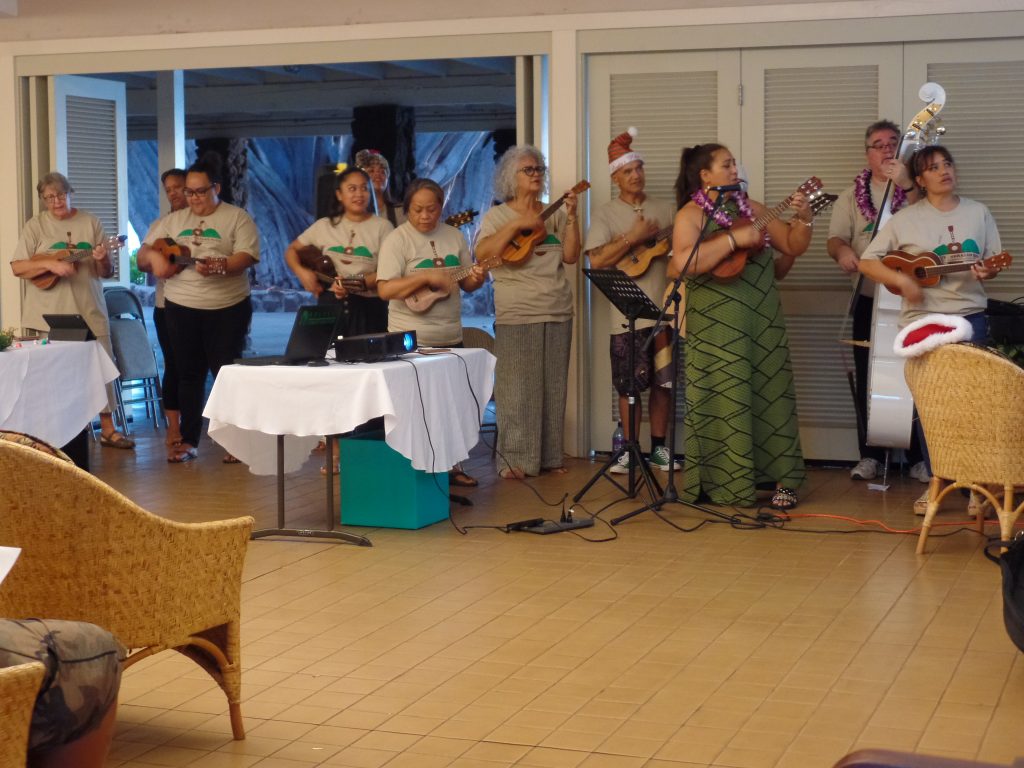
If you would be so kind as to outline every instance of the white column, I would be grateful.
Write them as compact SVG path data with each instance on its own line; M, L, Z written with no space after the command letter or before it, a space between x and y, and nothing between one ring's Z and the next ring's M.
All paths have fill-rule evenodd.
M157 130L158 152L158 175L171 168L184 168L185 158L184 82L182 70L157 72ZM169 212L169 206L161 186L158 192L161 216Z
M582 177L583 162L580 138L581 133L582 76L576 29L552 31L551 50L548 69L548 160L551 171L551 197L556 197L577 183ZM586 432L588 423L583 386L587 381L581 366L581 345L588 335L589 318L582 315L581 286L582 279L581 264L566 269L574 291L576 310L574 324L574 337L570 360L565 430L565 451L572 456L584 456L587 443Z

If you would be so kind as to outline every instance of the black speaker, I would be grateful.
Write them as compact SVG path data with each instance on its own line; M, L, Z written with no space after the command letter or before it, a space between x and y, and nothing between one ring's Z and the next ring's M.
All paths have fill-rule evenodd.
M342 337L338 337L335 342L336 360L344 362L374 362L400 356L413 351L417 348L416 331L401 332L370 334Z

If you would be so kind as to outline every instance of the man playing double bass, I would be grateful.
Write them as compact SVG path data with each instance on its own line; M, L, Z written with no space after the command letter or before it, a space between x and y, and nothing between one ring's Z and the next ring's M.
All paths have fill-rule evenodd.
M894 185L891 209L893 213L918 199L919 194L905 164L895 157L900 141L900 130L892 121L880 120L868 126L865 133L865 150L867 166L855 179L854 185L842 191L834 205L828 233L827 251L844 272L853 276L855 287L860 287L853 303L853 338L857 341L870 341L876 284L868 278L859 279L858 267L861 254L872 240L878 204L882 199L888 182L892 180ZM856 346L854 350L855 376L855 406L863 420L864 430L858 430L859 462L850 470L851 479L873 480L880 472L885 449L866 445L866 425L869 355L869 348ZM911 445L911 477L927 484L930 478L915 441Z

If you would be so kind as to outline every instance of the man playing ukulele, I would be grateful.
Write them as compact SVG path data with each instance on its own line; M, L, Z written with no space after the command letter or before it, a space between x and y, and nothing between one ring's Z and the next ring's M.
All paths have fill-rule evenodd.
M628 254L643 251L663 228L672 227L676 209L672 203L648 197L645 193L645 174L643 156L630 148L637 129L632 128L611 140L608 147L609 169L612 181L619 189L618 196L594 211L584 248L594 269L611 269ZM644 349L654 321L637 319L635 335L629 335L624 315L610 304L612 331L610 349L613 383L619 396L619 409L625 430L629 435L630 345L635 349L636 395L650 388L651 464L663 471L669 471L671 461L665 441L670 411L671 351L668 346L669 328L663 328L658 335L663 337ZM666 262L657 257L634 280L655 303L659 303L667 285ZM621 474L629 472L629 456L627 452L610 471ZM636 419L640 419L639 398L636 407ZM672 242L669 231L667 241Z

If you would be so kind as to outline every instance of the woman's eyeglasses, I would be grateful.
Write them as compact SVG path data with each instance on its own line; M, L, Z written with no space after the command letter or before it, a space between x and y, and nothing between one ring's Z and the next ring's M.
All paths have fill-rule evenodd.
M68 197L67 193L59 193L57 194L51 194L43 196L42 198L44 202L51 203L57 202L59 200L64 200Z
M519 172L523 173L529 177L543 176L547 170L546 166L539 165L537 166L528 166L518 169Z
M204 196L212 189L214 185L211 185L206 187L197 189L185 188L183 191L184 196L188 198L199 196Z

